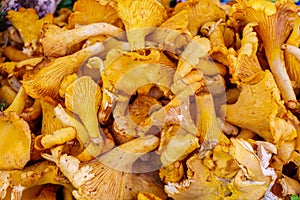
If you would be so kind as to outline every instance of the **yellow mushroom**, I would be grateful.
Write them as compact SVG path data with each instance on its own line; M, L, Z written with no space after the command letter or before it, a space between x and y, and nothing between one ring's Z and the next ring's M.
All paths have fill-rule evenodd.
M163 49L174 54L180 54L181 52L181 48L185 46L189 41L192 37L192 36L188 29L189 22L188 19L188 11L184 10L171 17L162 23L158 28L154 28L154 31L146 38L152 41L157 42L159 46L163 46Z
M191 0L193 1L188 1L177 4L172 15L175 15L185 9L188 13L188 29L192 35L193 36L195 36L198 32L201 26L207 22L216 21L223 19L225 20L225 11L223 10L219 7L212 1L208 0Z
M66 108L76 114L80 119L88 132L91 143L93 143L99 148L97 152L90 152L94 157L98 156L102 151L104 145L104 141L101 135L99 128L97 116L98 109L101 101L101 92L100 88L90 77L86 76L82 76L74 81L72 84L67 87L65 96L65 100Z
M65 176L64 177L58 167L47 161L42 161L26 167L24 169L18 170L0 171L0 178L1 176L0 187L1 188L0 197L2 199L6 199L10 197L17 199L23 199L23 191L24 193L24 200L29 196L33 197L32 196L33 191L31 189L37 186L44 186L44 188L46 184L52 184L61 185L69 189L69 190L73 190L74 188L70 183ZM26 195L27 190L32 194Z
M121 145L103 155L94 161L82 163L77 159L71 156L65 154L61 155L59 148L53 150L51 155L44 154L45 158L53 161L58 165L65 176L69 179L76 189L72 192L75 198L83 200L91 199L129 199L136 198L139 192L148 192L153 193L164 200L166 197L161 184L157 178L157 172L141 173L140 174L132 172L132 165L139 157L157 148L159 142L157 137L148 135L150 136L137 138Z
M31 56L38 48L38 44L40 33L42 26L46 23L53 23L53 15L49 13L44 17L40 19L35 9L31 8L25 8L21 7L18 11L10 10L7 17L8 19L18 31L19 31L24 43L23 52L28 55Z
M68 30L64 30L56 25L51 24L47 24L43 27L43 31L40 38L40 42L42 46L44 55L47 57L59 57L67 55L74 53L79 50L80 50L81 46L81 42L93 36L102 35L114 36L124 31L123 30L110 24L106 23L93 23L76 28Z
M249 23L244 27L243 32L243 36L240 49L238 50L238 54L236 58L233 54L228 57L231 62L230 66L229 64L230 72L232 75L232 79L231 81L239 85L244 84L251 84L251 82L249 82L256 74L257 73L262 71L260 64L256 55L258 46L258 39L256 33L255 31L254 33L253 27L257 26L257 23L252 22L254 23Z
M221 112L227 121L242 128L245 128L253 131L268 141L272 141L276 143L286 140L292 140L297 136L296 130L291 120L284 120L284 116L288 115L286 110L280 97L280 93L278 88L272 75L269 71L258 72L251 82L254 83L250 85L248 84L243 86L240 94L236 103L229 105L223 105L221 108Z
M121 19L119 17L115 7L116 7L116 2L107 0L79 0L77 1L76 1L73 7L73 11L74 11L70 16L68 20L68 26L69 28L73 28L76 26L86 25L94 23L105 22L119 27L123 27Z
M17 115L20 115L25 107L28 96L25 91L23 87L21 87L18 92L12 103L4 110L4 112L7 116L9 113L10 112L16 112Z
M103 45L99 44L100 43L95 43L95 44L79 51L71 55L54 59L47 65L37 72L33 74L29 74L23 78L22 84L25 89L27 94L34 98L44 98L45 96L49 96L54 99L57 99L59 96L59 88L61 83L66 76L74 73L78 71L86 59L93 55L97 54L103 50Z
M0 114L0 128L1 142L0 146L1 151L0 158L1 162L0 163L0 169L5 170L22 169L27 163L30 159L31 145L31 131L29 126L27 122L19 117L15 112L11 111L7 115Z
M300 17L296 17L293 28L292 32L285 44L283 44L282 48L285 49L284 56L285 54L285 60L287 71L288 74L291 80L295 82L295 88L300 88L300 76L299 78L300 70L299 64L300 60L300 56L299 58L300 52L299 50L300 44Z
M295 108L297 105L297 101L285 64L283 52L280 48L288 38L293 27L291 21L294 21L297 16L297 7L293 1L285 0L280 0L273 3L269 1L259 0L254 0L244 1L240 0L235 4L233 6L231 16L234 20L232 21L239 20L241 25L246 23L255 22L259 24L254 28L263 42L263 45L270 68L281 92L284 100L289 108Z
M136 0L117 0L117 10L118 14L125 26L127 38L130 45L131 50L136 50L145 48L145 36L149 34L149 32L154 31L151 28L159 26L167 17L167 13L166 10L158 1L154 0L134 1Z

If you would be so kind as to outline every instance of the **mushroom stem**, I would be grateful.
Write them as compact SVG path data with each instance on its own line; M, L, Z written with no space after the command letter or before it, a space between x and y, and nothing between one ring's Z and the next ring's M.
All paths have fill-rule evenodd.
M110 35L114 36L124 31L123 30L110 24L106 23L94 23L88 25L82 26L78 28L73 29L64 31L53 25L49 25L47 29L54 29L58 33L50 34L52 30L48 35L46 30L45 35L41 40L44 50L45 56L54 56L56 57L65 55L72 51L72 47L73 47L82 41L92 36L103 35Z
M296 96L293 89L292 84L287 72L284 61L283 56L283 52L279 49L274 49L270 50L266 49L266 54L269 62L270 68L277 84L282 94L282 96L285 102L289 108L293 109L297 107L297 101Z
M290 53L295 56L295 57L300 63L300 49L297 47L293 45L285 44L283 44L281 48L282 49Z

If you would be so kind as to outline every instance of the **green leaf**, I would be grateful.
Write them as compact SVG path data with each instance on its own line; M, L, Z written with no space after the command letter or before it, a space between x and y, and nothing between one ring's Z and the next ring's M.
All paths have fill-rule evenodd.
M296 194L295 194L291 196L291 200L300 200L300 197Z
M57 5L57 9L66 8L70 8L68 9L72 10L73 6L76 1L77 0L62 0L58 6Z

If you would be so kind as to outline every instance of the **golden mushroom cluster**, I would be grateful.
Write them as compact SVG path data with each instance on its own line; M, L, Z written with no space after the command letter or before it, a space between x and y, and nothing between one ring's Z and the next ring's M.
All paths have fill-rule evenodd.
M64 8L40 18L34 9L21 7L18 11L8 10L6 18L12 25L0 35L0 200L51 200L56 199L77 200L163 200L167 199L182 200L190 199L251 200L270 199L275 200L300 198L300 14L300 8L291 0L239 0L223 5L217 0L190 0L179 2L174 7L166 0L77 0L71 10Z

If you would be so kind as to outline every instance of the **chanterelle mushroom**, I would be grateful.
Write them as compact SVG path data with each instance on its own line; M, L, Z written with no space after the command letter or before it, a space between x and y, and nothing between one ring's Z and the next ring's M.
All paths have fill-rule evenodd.
M97 114L99 106L101 99L101 89L90 77L86 76L82 76L76 80L70 85L67 87L65 97L65 102L67 109L78 115L85 127L88 132L91 144L92 143L94 144L99 148L94 150L97 152L88 152L95 157L101 153L103 148L104 142L99 129L98 124ZM81 132L77 134L82 134Z
M44 155L44 157L55 162L60 168L64 175L69 179L76 189L73 192L74 197L81 200L112 199L134 199L137 197L138 193L144 191L156 194L158 196L165 200L166 196L162 189L161 184L156 178L157 178L154 172L148 173L135 173L132 170L132 165L140 156L157 148L158 144L158 138L154 136L148 136L139 138L132 140L117 147L93 161L84 163L80 163L80 161L73 157L65 154L61 155L59 149L52 151L52 155Z
M22 119L14 112L9 112L7 116L0 112L0 129L1 137L0 148L1 152L0 157L0 169L5 170L22 169L27 163L30 159L31 145L31 131L29 126L27 122Z
M157 27L167 18L167 14L166 10L158 1L154 0L145 0L141 1L131 0L117 0L117 11L125 26L127 38L130 44L131 49L134 50L141 49L145 48L145 37L149 32L149 28Z
M285 120L284 117L288 112L285 108L281 99L279 90L272 75L269 71L263 71L256 74L251 81L253 84L249 84L242 86L242 90L236 104L224 105L221 108L221 112L227 121L242 128L246 128L255 132L268 141L273 141L276 143L285 140L293 140L297 135L296 129L292 123L288 120Z
M20 33L24 43L23 52L29 55L30 56L37 50L38 46L38 42L42 26L46 23L52 23L53 21L53 15L49 13L44 17L40 19L35 10L31 8L26 9L22 7L17 12L9 9L7 18Z
M297 16L299 10L293 1L287 0L279 0L274 3L262 0L252 0L246 1L238 0L236 4L233 5L231 16L233 21L238 20L240 21L240 25L252 22L257 22L258 24L254 29L256 30L260 38L262 39L264 48L269 65L272 72L284 99L285 103L291 108L295 108L297 105L297 100L289 77L285 65L283 52L281 47L288 37L293 27L291 22L293 22Z
M52 60L48 65L44 67L39 71L33 74L30 73L23 78L22 84L27 94L34 98L43 98L48 95L54 99L59 98L59 88L61 83L66 76L74 73L78 71L83 63L87 59L91 56L100 53L103 49L103 45L98 43L93 44L93 45L83 49L75 53L68 56L60 57Z
M55 184L64 186L70 190L72 190L75 188L71 184L61 172L58 167L47 161L39 162L24 168L25 169L20 170L0 171L0 199L7 199L9 196L10 187L11 189L11 199L22 199L22 193L26 190L31 188L35 186L47 184Z

